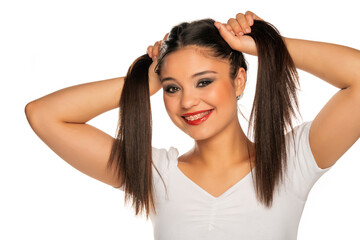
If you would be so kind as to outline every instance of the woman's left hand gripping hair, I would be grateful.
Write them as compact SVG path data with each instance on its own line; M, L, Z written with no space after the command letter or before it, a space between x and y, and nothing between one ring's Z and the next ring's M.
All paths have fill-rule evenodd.
M164 37L162 41L160 41L155 42L155 44L153 45L148 46L147 51L148 56L151 58L152 58L153 61L149 68L148 74L150 87L150 95L152 95L156 93L161 87L161 85L159 77L155 72L155 68L158 62L158 58L160 54L161 43L162 43L165 39L166 41L169 34L168 32Z
M215 26L219 29L220 34L223 38L229 45L233 49L245 53L253 55L257 55L256 47L255 42L251 37L246 35L251 32L251 27L254 23L254 20L263 20L251 11L248 11L244 14L238 13L235 18L230 18L225 24L218 22L214 22Z

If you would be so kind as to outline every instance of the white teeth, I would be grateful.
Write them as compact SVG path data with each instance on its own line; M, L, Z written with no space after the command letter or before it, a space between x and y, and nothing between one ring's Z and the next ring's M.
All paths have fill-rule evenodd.
M185 117L185 119L189 121L193 121L199 119L203 117L209 113L210 113L210 110L208 111L194 115Z

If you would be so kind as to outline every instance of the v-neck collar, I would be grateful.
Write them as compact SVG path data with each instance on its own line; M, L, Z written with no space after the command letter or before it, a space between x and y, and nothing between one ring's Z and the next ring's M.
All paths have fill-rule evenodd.
M252 172L255 170L255 167L245 176L229 188L223 193L220 196L216 197L211 194L205 190L197 184L182 172L178 166L178 159L177 157L176 166L176 171L178 171L186 180L188 182L197 188L198 190L206 195L212 199L215 200L221 199L225 197L233 191L250 177Z

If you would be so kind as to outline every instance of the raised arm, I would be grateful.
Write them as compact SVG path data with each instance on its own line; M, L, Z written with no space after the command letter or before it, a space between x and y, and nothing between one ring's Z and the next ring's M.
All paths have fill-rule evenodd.
M317 115L313 121L309 134L309 141L310 147L319 168L327 168L333 165L360 137L360 51L352 48L334 44L296 39L283 38L296 67L312 74L340 89L328 102ZM245 33L250 33L254 20L263 20L249 11L244 14L238 13L235 18L231 18L227 24L215 23L223 37L233 49L253 55L257 55L255 42ZM321 94L321 88L318 92Z
M62 89L42 97L27 104L25 110L28 121L32 128L39 138L59 156L68 163L75 168L91 177L113 186L121 186L114 174L110 174L107 169L106 165L114 138L102 131L86 123L87 121L104 112L118 107L122 89L124 77L82 84Z
M286 44L291 56L295 63L296 67L312 74L334 86L341 89L345 89L349 87L360 87L360 51L349 47L328 43L298 39L284 38Z
M317 163L320 168L327 168L333 165L360 137L360 51L347 47L339 45L327 43L295 39L284 39L291 55L297 67L314 75L334 86L340 89L327 103L321 110L314 119L310 128L309 137L309 141L312 152ZM321 89L317 92L321 95Z
M27 104L25 108L26 116L30 125L39 138L59 156L73 167L87 175L117 188L122 184L114 172L108 170L107 165L114 139L113 137L98 129L86 123L93 118L105 112L118 107L124 82L124 77L120 77L99 81L86 83L65 88L52 93L35 100ZM150 95L154 94L160 89L161 85L156 74L154 74L154 68L157 61L155 58L149 69L149 79ZM149 46L147 54L151 57L157 56L159 52L159 41L153 46Z

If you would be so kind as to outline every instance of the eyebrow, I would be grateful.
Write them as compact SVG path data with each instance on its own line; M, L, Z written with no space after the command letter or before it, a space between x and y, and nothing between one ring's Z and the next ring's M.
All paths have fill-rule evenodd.
M208 70L209 71L204 71L193 74L192 77L193 78L206 74L211 73L217 74L217 72ZM167 77L160 80L161 83L165 82L163 81L175 80L177 80L171 77Z

